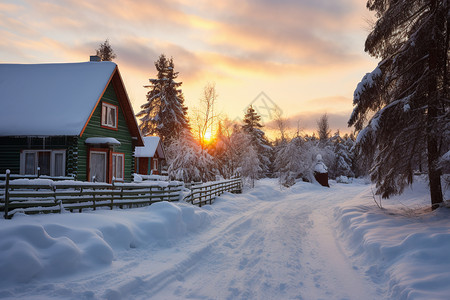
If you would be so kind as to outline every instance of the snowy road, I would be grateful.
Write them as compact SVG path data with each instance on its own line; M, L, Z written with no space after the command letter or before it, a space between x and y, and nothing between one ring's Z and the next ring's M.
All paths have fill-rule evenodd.
M205 226L177 238L160 239L158 243L143 244L126 249L114 248L114 259L111 265L59 278L36 280L12 290L8 295L25 299L241 299L380 299L373 282L369 283L358 268L354 268L337 241L333 216L333 204L346 199L339 199L339 190L345 188L347 192L341 194L358 193L360 186L338 186L328 189L313 185L303 185L289 189L280 189L275 180L259 181L257 188L241 195L225 195L218 199L214 205L199 209L207 212L208 221Z
M336 243L330 217L332 213L330 208L324 203L299 198L294 194L280 193L275 201L258 202L242 211L222 224L202 234L202 246L199 250L189 242L180 249L188 250L194 258L194 264L185 261L187 267L176 267L170 271L172 278L163 290L152 289L151 285L146 287L148 294L161 299L183 298L204 299L214 298L223 299L371 299L371 288L351 266Z

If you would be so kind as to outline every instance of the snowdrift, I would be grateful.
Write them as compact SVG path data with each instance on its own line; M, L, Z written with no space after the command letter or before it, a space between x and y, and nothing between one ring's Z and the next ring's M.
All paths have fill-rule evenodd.
M143 246L149 244L167 245L209 223L210 219L207 213L191 205L182 203L159 202L145 208L129 210L128 214L124 211L111 211L107 210L85 213L42 215L38 216L16 215L13 220L0 220L0 279L1 285L11 282L24 283L34 280L57 277L96 269L108 266L113 262L115 252Z
M343 239L348 254L352 259L356 268L363 268L364 272L373 282L378 283L385 287L390 299L448 299L450 292L450 209L443 208L431 213L429 201L428 190L425 180L419 178L413 188L406 190L404 194L387 200L383 200L383 211L370 203L371 194L370 187L353 199L335 208L335 217L338 223L339 236ZM447 192L446 199L450 198ZM365 198L367 202L360 201Z

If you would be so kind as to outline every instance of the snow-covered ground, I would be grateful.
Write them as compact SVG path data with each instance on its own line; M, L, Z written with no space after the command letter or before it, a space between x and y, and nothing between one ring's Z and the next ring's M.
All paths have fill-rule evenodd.
M425 182L419 182L402 196L383 202L384 210L378 209L372 199L371 186L359 181L348 184L331 183L331 188L305 183L298 183L290 188L280 188L276 180L261 180L256 183L256 188L239 195L224 194L213 205L200 208L183 203L156 203L149 207L127 210L106 210L80 214L76 213L31 216L17 215L11 220L0 220L0 299L297 299L448 299L450 292L450 211L446 209L430 212L422 209L429 206Z

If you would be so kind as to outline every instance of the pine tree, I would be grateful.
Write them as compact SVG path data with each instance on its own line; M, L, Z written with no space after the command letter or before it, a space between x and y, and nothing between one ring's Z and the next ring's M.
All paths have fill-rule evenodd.
M350 177L354 177L355 175L352 169L353 163L353 152L352 154L353 141L347 137L341 138L338 131L332 139L334 146L335 160L335 164L329 169L333 169L334 177L343 176Z
M326 113L324 114L323 114L317 122L318 135L321 142L323 142L327 141L330 136L331 130L330 131L329 126L328 117Z
M141 111L136 115L140 120L140 128L143 135L158 135L166 146L173 140L179 137L184 130L190 128L187 116L187 109L184 105L184 97L180 87L182 82L174 82L178 75L174 70L174 66L173 59L167 59L163 53L155 63L157 72L157 78L153 79L149 79L151 85L145 86L151 90L147 93L147 102L141 106Z
M250 138L247 133L244 132L241 127L236 124L234 124L232 133L227 144L226 153L227 161L226 159L227 167L232 175L230 176L238 175L240 167L241 167L242 157L244 154L248 145L251 145Z
M357 143L362 155L369 161L372 167L370 172L372 181L376 183L377 193L385 197L403 192L404 187L413 182L413 171L421 162L421 153L426 153L427 157L429 182L432 208L437 208L443 200L440 178L441 174L438 163L440 157L449 150L449 126L450 122L449 107L449 0L368 0L367 5L368 9L375 12L378 19L372 31L366 39L365 50L371 55L382 60L371 73L366 74L355 90L354 97L354 110L349 121L349 126L354 125L358 132Z
M261 173L262 169L260 166L260 161L258 157L258 153L251 141L251 137L249 135L247 141L242 144L245 145L245 151L242 151L240 158L240 173L253 189L255 180L259 178L259 174Z
M106 39L105 42L101 43L96 51L96 55L100 57L101 61L111 61L117 57L113 50L111 45L110 44L108 39Z
M252 106L249 106L246 113L243 121L244 123L242 127L243 131L249 135L251 139L251 143L258 154L260 165L260 172L259 177L265 177L269 171L271 163L270 158L273 150L262 129L263 126L260 122L261 118L255 111Z

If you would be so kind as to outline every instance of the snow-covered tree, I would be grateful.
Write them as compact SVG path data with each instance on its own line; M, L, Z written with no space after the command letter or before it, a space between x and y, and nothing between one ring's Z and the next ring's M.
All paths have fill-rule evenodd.
M333 145L334 143L335 162L332 168L333 172L333 178L338 176L355 177L353 170L353 160L354 160L352 151L354 143L349 137L345 138L341 138L338 131L332 139Z
M326 113L322 115L317 122L317 125L318 135L321 142L324 142L328 140L330 136L331 131L329 128L328 116Z
M96 49L96 55L100 57L101 61L111 61L117 57L110 44L108 39L106 39L105 42L104 42L100 44L98 49Z
M212 127L216 125L218 117L217 113L214 110L217 103L218 94L216 93L215 83L207 83L203 90L203 94L200 100L200 106L194 109L193 121L191 118L191 124L193 124L193 131L195 136L199 142L203 149L204 148L213 142L213 135L216 133L212 131L217 129Z
M271 163L270 159L272 154L273 149L262 130L263 125L260 122L261 118L255 111L252 106L249 106L243 120L244 123L242 127L243 131L248 134L251 140L251 143L258 154L258 159L260 163L260 169L259 178L264 177L269 172Z
M158 135L166 147L173 140L181 136L185 129L189 129L189 125L187 115L187 109L184 104L184 97L180 87L182 83L174 81L178 76L178 72L174 72L174 66L173 59L167 59L163 53L155 63L157 71L157 78L153 79L149 79L151 85L145 86L151 90L147 93L147 102L141 106L141 111L136 115L140 120L140 126L141 132L145 135Z
M281 184L288 187L295 184L296 179L301 178L307 180L311 180L311 170L312 162L308 147L303 138L298 135L285 145L280 145L277 150L274 162L274 168L278 175Z
M241 165L242 160L242 156L243 156L249 144L251 145L250 138L245 131L243 131L241 127L236 124L233 127L233 131L230 137L227 150L228 156L228 164L233 176L234 175L237 174Z
M174 180L178 180L186 182L197 181L201 181L205 182L215 179L216 171L215 165L212 157L196 143L190 131L185 129L179 137L173 140L171 144L167 147L168 165L169 165L168 172L170 178Z
M229 122L227 119L223 122L219 122L217 132L216 140L213 155L220 175L227 179L234 175L234 170L235 168L232 160L231 141L231 132L227 132L227 131L224 127L224 122Z
M247 137L246 141L244 141L245 151L242 151L240 157L240 164L239 162L240 167L239 169L241 174L245 181L247 181L252 188L254 187L255 180L259 178L259 174L260 174L262 170L257 151L253 145L251 141L251 137L247 135L242 135Z
M366 74L356 88L354 95L354 110L349 121L349 125L354 125L358 132L357 143L362 155L371 163L370 177L376 184L376 193L386 197L403 192L404 187L412 183L414 170L420 162L422 153L427 154L428 173L432 208L438 207L443 200L441 184L441 170L438 163L441 156L449 150L449 126L450 122L449 75L449 0L368 0L367 7L376 13L377 21L366 41L365 50L371 55L382 60L371 73Z

